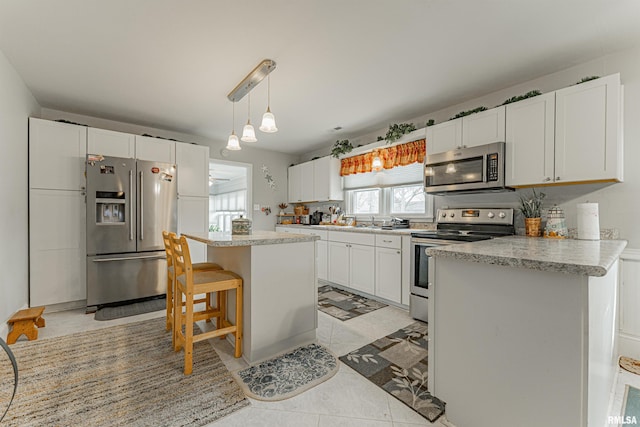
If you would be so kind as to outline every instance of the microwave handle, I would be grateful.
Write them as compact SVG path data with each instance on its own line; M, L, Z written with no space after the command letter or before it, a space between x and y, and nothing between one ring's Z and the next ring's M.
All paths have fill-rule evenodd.
M488 160L488 156L484 154L483 159L482 178L482 182L485 183L487 183L487 174Z

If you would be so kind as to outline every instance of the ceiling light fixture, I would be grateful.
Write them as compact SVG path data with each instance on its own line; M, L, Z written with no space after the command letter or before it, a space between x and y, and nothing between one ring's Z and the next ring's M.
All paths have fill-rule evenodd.
M371 164L372 170L372 171L377 172L382 171L383 167L381 159L379 155L379 151L375 150L373 154L372 165Z
M235 133L235 103L232 103L233 107L233 125L232 132L228 139L228 142L226 148L228 150L236 151L241 150L241 149L237 135Z
M244 142L257 142L256 136L255 135L255 131L250 121L250 111L251 113L250 104L250 92L248 95L248 117L247 124L245 125L243 129L243 133L241 139Z
M268 76L268 104L266 112L263 115L261 126L259 128L262 132L269 133L274 133L278 130L276 126L274 114L270 111L270 76Z
M231 102L238 102L265 78L270 73L277 67L275 61L269 59L265 59L248 74L227 96Z

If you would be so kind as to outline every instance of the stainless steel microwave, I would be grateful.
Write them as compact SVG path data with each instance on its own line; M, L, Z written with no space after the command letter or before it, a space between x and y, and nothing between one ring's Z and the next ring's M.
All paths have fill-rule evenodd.
M426 193L440 195L454 193L468 193L502 191L511 190L505 186L505 142L499 142L478 146L459 149L425 156L424 185Z

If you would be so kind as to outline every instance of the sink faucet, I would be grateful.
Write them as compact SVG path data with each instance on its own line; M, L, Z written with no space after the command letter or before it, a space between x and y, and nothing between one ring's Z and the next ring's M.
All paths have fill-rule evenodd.
M375 225L375 218L372 214L371 219L371 224L372 226Z

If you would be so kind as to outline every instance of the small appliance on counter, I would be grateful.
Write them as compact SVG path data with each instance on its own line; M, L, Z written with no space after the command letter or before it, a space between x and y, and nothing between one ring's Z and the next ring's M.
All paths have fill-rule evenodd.
M311 225L319 225L322 221L323 213L317 210L311 215L310 224Z
M311 215L304 214L299 216L299 223L305 225L311 225Z
M391 219L391 224L382 224L381 229L389 230L394 229L403 229L410 228L410 224L408 219L403 219L395 217Z

